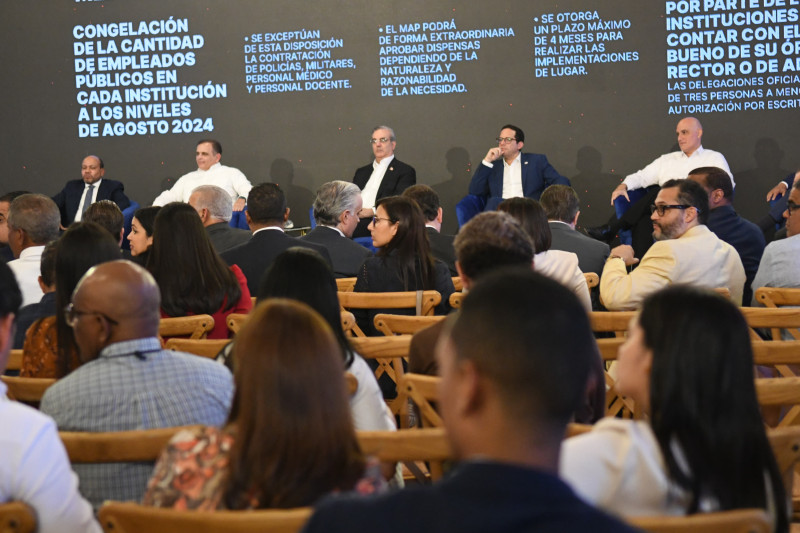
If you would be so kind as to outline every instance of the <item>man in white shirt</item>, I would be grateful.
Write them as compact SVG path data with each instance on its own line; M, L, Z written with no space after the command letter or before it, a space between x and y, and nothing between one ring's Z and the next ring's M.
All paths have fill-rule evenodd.
M223 189L230 195L233 202L233 211L243 211L247 198L252 186L243 173L236 168L225 166L220 163L222 152L221 144L212 138L198 141L196 148L196 160L198 169L179 178L172 188L161 193L153 202L153 206L162 206L171 202L188 202L193 190L202 185L214 185Z

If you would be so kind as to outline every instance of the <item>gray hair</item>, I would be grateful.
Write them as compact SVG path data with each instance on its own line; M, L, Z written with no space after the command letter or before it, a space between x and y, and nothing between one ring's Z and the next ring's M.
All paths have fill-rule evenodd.
M361 192L358 186L352 183L339 180L325 183L318 188L313 206L313 215L318 225L335 226L339 223L339 218L343 212L349 210L355 215L358 202Z
M380 126L375 126L372 131L372 133L373 133L378 130L382 129L387 130L390 132L390 140L392 141L396 141L396 138L394 130L390 127L385 125L378 125Z
M231 196L223 189L217 186L211 185L201 185L192 190L192 194L198 193L196 208L204 208L208 210L211 217L217 219L227 222L231 221L233 202Z
M10 228L23 230L31 241L37 245L43 245L58 238L61 219L59 208L51 198L40 194L23 194L11 202L7 218L7 223Z

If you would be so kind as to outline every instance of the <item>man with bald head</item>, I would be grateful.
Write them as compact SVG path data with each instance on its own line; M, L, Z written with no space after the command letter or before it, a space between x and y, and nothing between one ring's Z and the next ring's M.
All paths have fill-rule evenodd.
M93 155L89 155L83 159L81 167L82 179L68 181L62 190L52 198L58 207L61 214L61 225L66 228L73 222L82 220L83 214L92 203L101 200L111 200L123 210L132 204L124 192L124 186L121 182L104 178L105 169L104 163L100 157Z
M138 430L196 424L219 426L226 421L232 395L232 378L228 369L212 361L192 355L162 349L158 336L160 295L156 282L146 270L132 262L121 260L101 264L90 269L78 283L66 312L66 321L73 329L82 365L48 389L41 403L41 411L53 417L60 430L93 432ZM79 476L81 492L96 508L105 500L140 500L152 470L153 464L107 464L73 465Z

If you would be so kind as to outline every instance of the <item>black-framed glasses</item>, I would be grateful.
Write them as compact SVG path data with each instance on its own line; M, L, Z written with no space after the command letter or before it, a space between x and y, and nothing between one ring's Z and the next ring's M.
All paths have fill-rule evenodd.
M502 142L508 143L515 142L517 138L513 137L499 137L495 140L499 143L504 143Z
M664 204L656 204L650 206L651 214L657 212L660 217L664 216L667 210L672 209L679 209L684 210L693 206L682 205L674 204L670 205Z
M393 224L394 222L389 218L384 218L376 216L373 216L372 219L373 225L377 225L378 222L382 220L383 220L387 221Z
M789 201L788 203L787 201L787 206L786 210L790 216L799 208L800 208L800 205L797 204L791 201Z
M392 139L384 137L376 139L377 138L374 138L370 139L370 143L373 144L378 143L376 142L386 143L390 142Z
M101 316L110 323L114 325L118 325L117 321L98 311L80 311L74 308L73 302L64 307L65 321L69 327L74 328L81 315L99 315Z

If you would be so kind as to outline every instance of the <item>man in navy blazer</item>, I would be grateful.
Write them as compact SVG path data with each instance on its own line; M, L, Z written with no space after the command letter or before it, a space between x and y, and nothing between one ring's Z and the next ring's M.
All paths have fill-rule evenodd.
M484 210L494 210L503 199L517 197L526 197L538 200L545 188L554 184L570 185L570 181L555 170L543 154L521 153L525 140L524 132L517 126L509 124L502 127L498 140L498 146L490 149L480 165L476 169L469 187L469 194L483 198L486 202Z
M61 225L66 228L73 222L81 220L83 213L90 204L100 200L110 200L117 204L122 211L132 204L124 192L124 186L121 182L104 178L104 164L101 158L97 156L91 155L83 159L81 167L82 180L74 180L68 181L63 189L52 198L58 207L61 214ZM90 194L86 205L87 192Z

